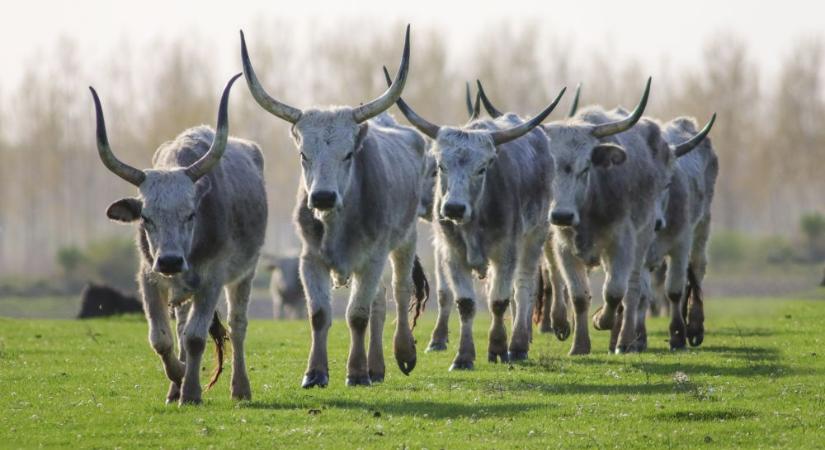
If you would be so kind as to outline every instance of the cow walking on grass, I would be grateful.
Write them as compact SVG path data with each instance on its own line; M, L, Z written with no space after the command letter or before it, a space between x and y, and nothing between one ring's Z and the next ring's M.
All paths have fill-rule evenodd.
M229 306L229 322L233 352L231 395L234 399L251 399L251 390L245 366L244 352L249 294L266 228L267 204L263 176L263 159L259 147L252 142L228 137L228 100L232 84L241 74L228 81L221 98L216 131L204 125L188 129L171 141L164 144L154 153L152 169L139 170L117 159L109 146L102 107L96 92L92 89L97 121L97 144L101 160L108 169L128 182L138 187L138 196L122 199L109 206L107 216L114 221L138 224L137 242L141 257L138 280L149 327L149 341L162 360L166 374L171 382L167 402L201 403L200 367L208 333L215 340L219 356L218 367L207 387L214 385L222 367L223 347L227 334L217 317L216 308L221 289L225 290ZM169 322L169 305L176 307L179 353L175 356L173 335Z
M246 80L254 98L265 110L292 124L292 134L301 158L302 174L295 214L295 219L303 244L300 266L301 276L308 299L312 341L308 365L301 384L305 388L327 386L329 378L327 338L332 319L330 290L333 284L340 286L352 283L352 291L346 314L351 336L346 385L369 385L383 380L385 375L382 340L386 301L379 288L382 273L389 256L393 272L392 282L397 311L394 351L397 363L404 374L409 374L416 365L416 350L407 310L414 293L417 311L426 299L426 279L415 255L417 220L426 162L425 140L415 131L406 127L386 126L379 120L370 120L388 109L400 96L407 77L409 62L409 30L408 26L401 65L393 86L377 99L357 107L336 107L302 110L286 105L267 94L255 75L242 34L242 58ZM370 329L370 346L367 354L365 343L368 325Z
M423 133L435 141L433 151L438 169L434 202L437 259L443 266L447 283L456 301L461 319L461 330L458 353L450 369L470 369L474 367L475 349L472 334L472 324L475 313L475 295L472 281L473 273L486 278L489 266L488 301L493 317L488 346L488 360L492 362L527 359L529 345L530 312L541 251L546 236L553 162L547 147L547 138L538 126L553 110L565 90L543 111L527 122L512 114L496 120L474 120L462 127L437 126L422 118L400 98L397 104L407 119ZM509 346L503 318L515 290L514 330ZM434 334L431 346L446 343L446 337Z
M271 271L270 290L270 294L272 298L274 317L276 319L286 319L288 310L292 311L292 317L296 319L301 319L305 317L306 313L306 299L304 293L303 286L300 279L300 262L298 257L275 257L266 267Z
M677 118L663 126L664 136L671 149L662 172L666 181L665 189L658 195L655 222L656 236L649 250L646 263L651 271L643 274L653 279L644 283L651 288L646 297L652 303L666 297L670 303L670 349L676 350L685 348L688 341L692 346L699 346L704 338L704 318L702 286L707 264L706 249L710 231L710 213L718 170L718 160L710 139L706 137L715 121L715 113L706 126L697 133L697 124L693 118ZM639 319L643 324L647 307L643 303L638 311Z

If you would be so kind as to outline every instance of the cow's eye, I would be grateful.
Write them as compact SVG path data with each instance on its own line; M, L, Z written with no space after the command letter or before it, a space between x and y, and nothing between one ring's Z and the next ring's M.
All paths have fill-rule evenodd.
M195 218L195 213L193 213L188 216L187 215L186 221L188 222L192 222Z
M438 173L438 169L434 169L431 174L431 177L436 177Z
M306 156L304 152L300 152L300 157L303 163L304 162L308 162L308 158Z
M144 226L144 227L148 228L152 228L153 226L153 222L149 218L144 215L141 215L141 219Z
M350 152L344 157L343 161L349 161L351 160L353 156L353 152Z
M438 171L442 173L446 173L447 170L446 169L443 165L439 164L438 167Z
M483 167L477 171L476 174L477 176L481 176L482 175L486 172L487 168L485 167Z
M580 172L578 176L581 178L585 177L588 173L590 169L590 166L587 166Z

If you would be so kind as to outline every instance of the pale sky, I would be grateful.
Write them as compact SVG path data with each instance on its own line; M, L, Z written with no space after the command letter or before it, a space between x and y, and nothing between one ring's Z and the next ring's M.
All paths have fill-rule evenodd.
M62 1L36 0L17 1L0 0L3 16L0 25L0 90L19 83L23 64L32 60L37 51L51 49L60 36L67 36L78 42L85 64L99 64L96 58L107 53L116 43L126 40L138 46L147 45L158 37L178 37L195 30L215 43L215 54L228 71L237 69L237 31L242 28L251 32L271 19L281 17L312 25L319 21L326 25L348 18L367 19L389 23L410 22L414 28L423 25L442 28L455 50L471 46L470 37L482 26L494 33L496 24L531 19L575 41L577 48L589 48L609 41L620 57L633 57L645 64L656 64L666 57L672 62L690 64L700 58L704 37L721 31L737 33L747 41L758 63L770 71L775 69L796 38L825 32L825 9L822 2L793 0L770 1L720 0L673 1L636 0L612 1L578 0L566 2L535 0L496 2L433 0L395 2L386 0L330 1L301 0L292 2L267 0L197 1L143 0L139 1L85 0Z

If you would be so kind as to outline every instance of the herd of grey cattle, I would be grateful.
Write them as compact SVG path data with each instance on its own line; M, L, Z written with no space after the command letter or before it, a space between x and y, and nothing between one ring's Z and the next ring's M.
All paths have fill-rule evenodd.
M643 116L650 89L650 79L635 110L573 107L569 118L542 124L564 95L564 88L548 107L530 119L495 108L479 83L475 103L468 99L469 121L461 126L437 125L418 115L401 97L408 76L410 47L408 27L400 66L393 80L384 69L390 87L378 98L360 105L299 109L272 98L258 80L241 32L243 74L254 98L263 109L289 123L303 172L293 219L303 244L298 266L313 340L302 387L327 386L329 379L327 340L332 319L331 288L351 285L346 317L351 336L346 385L368 385L385 379L382 340L387 304L380 285L385 266L390 262L396 316L392 350L400 371L409 375L418 361L412 329L430 293L427 278L415 253L419 218L433 223L439 315L427 350L446 350L449 315L455 302L460 318L459 348L450 370L473 369L476 357L472 329L477 304L474 279L484 279L492 319L487 350L489 362L527 359L534 318L561 340L574 335L570 354L587 354L592 350L587 325L591 298L587 271L599 265L605 273L604 304L592 318L595 329L612 331L610 350L620 353L646 349L645 315L649 303L665 297L671 302L670 347L677 350L703 340L702 283L717 160L707 136L714 119L700 131L692 118L679 118L665 124ZM137 224L141 264L138 277L152 345L171 381L167 402L197 403L201 400L200 367L208 336L218 345L219 364L209 384L211 388L221 371L224 340L232 342L231 396L236 399L252 398L244 351L250 288L264 240L267 218L263 152L254 142L229 136L228 99L237 74L222 90L216 130L203 126L192 128L156 149L151 169L139 170L119 160L109 146L100 99L92 88L97 124L97 148L106 168L138 188L138 196L115 201L106 211L111 220ZM228 331L217 317L216 305L222 288L228 297ZM394 103L414 127L400 125L386 112ZM176 355L168 308L174 312L179 351ZM508 340L504 316L512 301L512 334ZM491 118L480 118L482 103Z

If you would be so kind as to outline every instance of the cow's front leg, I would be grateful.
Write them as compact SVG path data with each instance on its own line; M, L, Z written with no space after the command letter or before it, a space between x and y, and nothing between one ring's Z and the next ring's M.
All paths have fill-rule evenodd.
M302 388L321 387L327 387L329 380L328 360L327 351L327 338L332 316L330 297L331 281L329 269L315 254L305 253L301 258L300 264L301 278L303 283L308 305L308 313L312 331L312 342L307 369L302 381Z
M352 291L346 313L346 317L350 330L351 342L348 360L346 382L348 386L371 385L366 349L366 335L371 313L372 306L378 291L381 276L384 266L384 258L374 258L367 263L363 269L353 275L353 282Z
M228 302L228 318L233 355L233 362L230 389L231 397L236 400L251 400L251 389L245 363L245 339L248 324L247 312L254 275L254 271L246 277L234 284L226 287L225 291Z
M492 261L490 273L492 273L487 294L489 308L492 318L488 339L488 361L495 363L500 359L502 363L510 361L507 346L507 335L504 323L504 315L510 303L513 287L513 276L516 267L515 252L510 250L497 261ZM535 283L535 277L531 282Z
M184 365L174 353L174 338L170 327L168 303L166 299L166 291L162 295L159 287L143 274L139 278L139 283L143 299L144 310L149 327L148 338L151 346L161 359L167 378L174 384L180 385L184 372Z
M517 260L515 283L514 327L512 336L509 346L509 356L511 361L517 361L526 360L528 356L531 326L530 315L536 290L536 281L540 264L545 236L545 230L541 230L525 237L519 245L519 252Z
M186 352L185 371L181 388L180 404L197 404L201 402L202 388L200 384L200 369L206 345L209 329L214 319L215 311L220 292L221 286L207 284L203 286L194 295L189 315L185 326L182 344Z
M598 330L612 330L618 307L626 296L631 273L637 264L634 260L636 249L635 236L628 231L617 235L602 258L601 263L606 275L603 287L603 306L593 315L593 326ZM625 313L622 317L628 317Z
M626 294L622 300L624 311L621 328L616 345L615 352L619 353L644 351L646 347L646 341L643 342L639 331L645 331L645 315L639 316L640 299L642 290L641 274L644 269L645 257L648 251L653 235L653 229L641 232L637 239L631 266L632 270L628 282Z
M436 280L437 299L439 308L436 322L427 351L443 351L447 349L448 337L449 319L453 302L452 293L447 283L445 269L442 258L436 250L436 262Z
M563 245L559 243L554 243L553 256L563 279L574 308L574 341L568 354L573 355L585 355L591 353L591 344L588 327L588 316L591 299L586 268L580 259L575 256Z
M416 236L413 231L407 243L396 249L391 253L392 269L392 283L394 299L396 303L397 313L396 328L393 340L393 345L395 357L400 370L407 376L413 370L416 364L416 347L409 321L409 303L414 291L412 272L415 256L415 248Z
M370 337L368 353L368 372L371 383L383 382L385 377L385 363L383 351L383 334L386 317L386 288L379 288L372 303L370 314L369 326L370 330Z
M473 369L476 355L472 333L473 321L476 310L476 304L471 269L464 264L460 255L454 255L451 250L445 267L447 278L449 284L458 309L460 320L460 334L457 354L452 363L449 370L468 370Z
M185 363L186 357L185 349L183 345L183 338L186 321L189 315L190 303L186 302L174 308L174 313L176 321L178 349L179 353L179 360L183 363ZM180 384L173 381L171 381L167 396L167 403L177 402L180 397Z
M684 296L687 277L687 273L689 253L689 247L680 246L668 257L667 271L662 289L667 293L667 297L670 303L670 307L671 319L669 328L670 336L670 350L682 350L687 347L686 328L685 318L683 314L682 302L685 301Z

